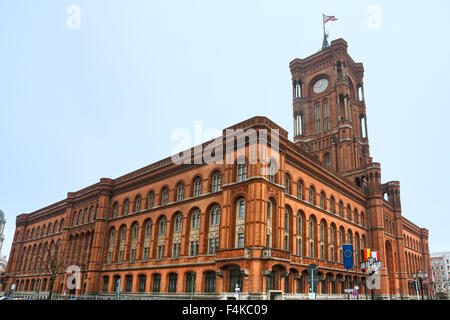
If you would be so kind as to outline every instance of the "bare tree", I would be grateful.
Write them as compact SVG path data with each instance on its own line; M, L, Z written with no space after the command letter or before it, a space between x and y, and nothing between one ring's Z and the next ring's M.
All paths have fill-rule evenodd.
M70 248L69 244L65 241L58 239L56 242L52 241L50 245L45 245L43 248L42 253L40 252L36 255L37 268L43 274L48 274L50 275L48 287L49 294L48 296L48 300L51 300L53 292L54 283L58 275L64 272L70 264L71 257L70 253Z

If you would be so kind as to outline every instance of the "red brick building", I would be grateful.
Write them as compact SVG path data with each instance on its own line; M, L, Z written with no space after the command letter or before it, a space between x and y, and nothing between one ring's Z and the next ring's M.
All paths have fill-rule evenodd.
M332 42L331 46L305 59L296 59L290 63L293 87L294 141L289 140L287 132L265 117L255 117L228 128L245 130L247 139L240 141L233 135L234 146L229 151L221 141L222 149L226 151L222 159L232 156L233 162L215 163L175 164L170 157L116 179L102 179L97 183L77 192L69 192L66 199L32 213L18 215L16 229L5 277L7 289L15 282L17 291L23 293L49 290L50 275L42 270L42 261L35 257L44 257L49 248L68 248L68 264L80 266L80 287L77 294L114 295L116 279L121 279L122 294L141 297L196 297L216 299L231 297L237 285L241 290L241 298L271 298L306 299L309 288L306 273L307 266L313 263L319 266L318 298L345 298L344 289L358 285L360 294L368 292L365 282L368 277L359 267L361 259L360 249L368 248L379 252L381 263L381 288L375 290L376 297L391 299L415 297L412 274L419 270L430 272L428 230L418 227L402 216L399 181L381 183L381 164L372 161L369 148L362 64L354 62L347 52L347 43L340 39ZM268 149L280 151L271 162L251 161L252 133L264 138L261 131L277 129L279 133L277 147L273 134L257 143L256 147L261 150L261 141L267 141ZM344 269L342 245L346 243L353 243L355 267L349 271ZM65 292L67 273L61 272L55 280L54 290L59 293ZM273 174L262 174L261 169L273 165L279 169ZM193 148L191 160L198 156L198 148ZM231 135L224 129L223 140ZM214 141L202 145L204 149Z

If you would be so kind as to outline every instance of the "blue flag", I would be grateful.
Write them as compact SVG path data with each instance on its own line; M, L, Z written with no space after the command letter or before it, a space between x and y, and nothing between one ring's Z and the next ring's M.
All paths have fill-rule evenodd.
M353 244L343 244L343 252L344 268L347 269L352 269L353 267Z

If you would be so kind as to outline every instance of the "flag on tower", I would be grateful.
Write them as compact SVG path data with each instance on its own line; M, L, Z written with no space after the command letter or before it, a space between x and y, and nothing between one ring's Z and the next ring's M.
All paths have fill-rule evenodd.
M335 16L328 16L323 14L323 22L324 24L330 21L335 21L339 19L335 18Z

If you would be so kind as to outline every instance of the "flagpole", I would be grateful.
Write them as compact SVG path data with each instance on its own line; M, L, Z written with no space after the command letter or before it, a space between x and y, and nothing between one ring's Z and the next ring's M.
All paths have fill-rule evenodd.
M325 30L325 25L324 18L324 14L322 14L323 29L324 35L324 37L326 33Z

